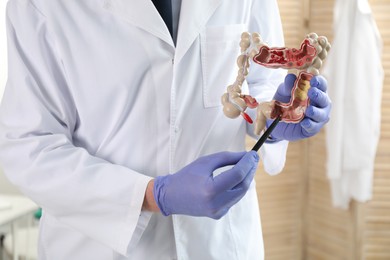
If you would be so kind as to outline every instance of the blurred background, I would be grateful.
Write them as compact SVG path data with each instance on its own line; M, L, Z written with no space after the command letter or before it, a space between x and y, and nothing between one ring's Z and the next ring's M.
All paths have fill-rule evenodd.
M260 170L256 176L258 194L262 220L266 259L296 260L305 259L390 259L390 14L390 0L369 0L370 4L384 44L382 59L385 75L382 97L381 118L381 136L375 160L373 188L373 199L366 203L360 203L352 201L348 209L339 209L332 206L330 186L326 174L326 159L325 130L315 137L302 141L290 143L286 167L280 175L271 177ZM11 241L18 243L16 247L21 255L31 255L37 257L26 248L36 245L34 229L37 224L37 207L24 199L12 185L8 182L0 170L0 225L2 220L11 225L0 227L1 242L9 247L1 251L0 260L13 259ZM286 46L298 48L305 35L310 32L315 32L320 35L326 35L331 43L333 39L333 26L334 0L278 0L284 28ZM5 15L6 0L0 0L0 98L5 84L7 71L6 64ZM14 201L22 208L14 217L18 222L10 222L11 217L6 214L7 206L3 202L11 197L21 199ZM25 232L27 228L30 232L18 234L22 241L3 235L17 230ZM248 149L255 143L248 138Z
M0 260L37 260L37 246L38 228L40 213L38 206L29 199L25 197L13 186L9 182L5 177L0 167ZM5 16L6 0L0 0L0 99L2 96L6 80L7 70L6 32L5 23Z
M369 2L383 41L383 49L382 62L385 73L382 97L381 118L381 135L375 162L373 189L373 199L366 203L352 202L348 210L333 208L332 203L330 186L326 173L326 156L325 133L326 129L317 136L304 141L290 143L286 167L280 175L272 177L260 171L256 176L259 201L262 220L266 259L352 259L390 259L390 0L370 0ZM303 38L307 33L312 32L327 36L333 42L333 15L335 0L278 0L283 23L286 45L290 47L299 46ZM248 139L248 147L252 147L253 142Z

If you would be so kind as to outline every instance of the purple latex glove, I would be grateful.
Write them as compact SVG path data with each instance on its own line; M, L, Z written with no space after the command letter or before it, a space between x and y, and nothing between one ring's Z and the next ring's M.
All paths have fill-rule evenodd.
M195 216L206 216L214 219L218 219L225 215L231 207L239 201L246 193L249 188L252 181L258 164L259 157L255 151L234 153L230 152L224 152L213 154L199 158L176 173L171 175L162 176L155 178L153 193L157 204L163 215L180 214ZM229 165L234 165L234 167L214 177L213 172L217 169Z
M293 141L313 136L318 133L329 120L331 108L331 102L326 92L327 90L327 82L325 78L321 76L314 76L310 82L311 87L308 92L308 96L310 100L309 105L306 110L304 119L299 123L291 123L279 122L271 134L271 139L274 141L286 140ZM289 74L285 77L285 81L278 88L274 98L276 100L287 103L291 97L291 89L293 88L296 77L294 74ZM272 120L267 120L267 127L274 121Z

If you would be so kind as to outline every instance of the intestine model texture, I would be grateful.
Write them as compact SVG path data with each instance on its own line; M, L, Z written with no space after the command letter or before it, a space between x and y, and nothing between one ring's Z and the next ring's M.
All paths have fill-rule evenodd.
M306 36L299 49L283 47L270 47L262 41L261 36L257 33L252 33L244 32L241 36L241 53L237 59L237 64L239 68L236 80L232 85L228 86L227 91L222 97L223 110L225 115L230 118L235 118L242 115L247 122L252 123L254 122L246 112L246 108L257 108L257 115L255 129L255 134L259 135L265 127L266 119L275 119L279 116L281 121L291 123L298 123L303 119L309 100L307 93L310 87L310 81L313 76L319 74L319 70L331 47L326 37L311 33ZM291 100L287 103L273 100L268 102L257 103L256 99L246 94L242 94L241 87L248 73L250 64L250 59L257 64L270 68L279 68L288 69L290 73L296 74L297 78L291 91Z

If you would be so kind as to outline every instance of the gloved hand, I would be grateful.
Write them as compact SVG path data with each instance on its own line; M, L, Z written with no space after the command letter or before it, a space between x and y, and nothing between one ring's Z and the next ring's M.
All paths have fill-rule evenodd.
M329 120L331 108L331 102L326 92L327 88L327 83L325 78L321 76L314 76L310 82L311 87L308 92L308 96L310 100L309 105L306 110L304 119L299 123L291 123L279 122L271 134L271 138L276 141L285 140L293 141L313 136L318 133L321 129ZM288 103L291 97L291 89L293 88L296 77L294 74L288 74L285 79L284 83L279 86L274 98L275 100ZM267 128L274 120L267 120Z
M241 199L246 193L249 188L252 181L258 164L259 157L255 151L234 153L230 152L224 152L213 154L199 158L176 173L171 175L161 176L155 179L153 192L155 200L159 208L163 215L180 214L195 216L206 216L214 219L218 219L225 215L231 207ZM213 178L213 172L217 169L229 165L234 165L234 167L221 173Z

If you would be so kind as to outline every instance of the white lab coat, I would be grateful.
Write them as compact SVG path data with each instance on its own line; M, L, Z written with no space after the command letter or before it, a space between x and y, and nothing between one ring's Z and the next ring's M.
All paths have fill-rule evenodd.
M332 101L332 114L326 130L327 156L327 174L331 182L332 197L334 205L341 208L347 208L351 199L364 202L372 198L372 184L375 156L380 133L380 113L383 78L383 71L381 61L382 42L368 2L367 0L338 0L335 4L335 38L323 73L327 77L329 86L329 95Z
M220 99L228 84L233 82L237 69L235 62L239 49L240 34L244 31L259 31L269 44L283 46L281 26L276 1L246 0L242 1L222 0L199 1L183 0L176 49L163 21L149 0L104 0L72 1L50 0L10 0L7 11L9 46L9 78L0 111L0 156L2 165L9 179L44 209L40 229L39 260L77 260L138 259L142 260L193 259L263 259L263 246L256 192L253 184L245 197L220 220L178 215L168 217L141 211L145 188L152 177L174 173L199 156L225 150L238 151L243 150L247 126L242 119L230 120L223 115ZM251 93L261 99L270 99L279 83L283 80L282 72L255 66L248 78ZM266 169L270 173L280 172L284 165L287 142L265 145L261 155Z

